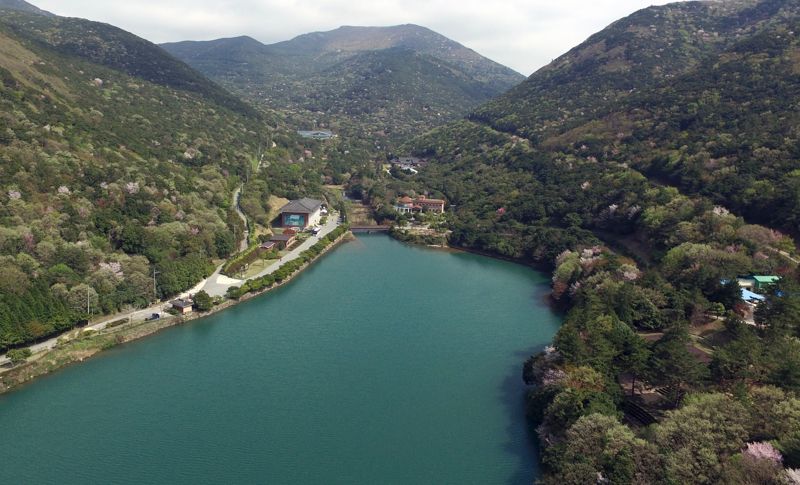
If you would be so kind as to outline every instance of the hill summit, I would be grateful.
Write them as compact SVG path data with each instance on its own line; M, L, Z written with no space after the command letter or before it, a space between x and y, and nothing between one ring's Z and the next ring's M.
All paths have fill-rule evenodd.
M23 0L0 0L0 9L16 10L19 11L36 14L52 17L56 15L41 9Z
M243 97L262 106L295 111L322 123L342 122L364 132L383 132L398 139L456 118L522 81L525 77L429 29L414 24L388 27L363 27L345 26L331 31L305 34L288 41L265 45L249 37L239 37L201 42L188 41L161 45L169 52Z

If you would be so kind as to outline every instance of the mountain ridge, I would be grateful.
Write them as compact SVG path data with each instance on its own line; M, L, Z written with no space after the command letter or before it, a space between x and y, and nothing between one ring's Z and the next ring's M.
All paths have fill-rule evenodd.
M50 12L41 9L23 0L0 0L0 9L5 9L21 11L50 17L55 17L55 15Z
M522 81L524 76L481 56L474 51L425 27L409 24L389 27L360 27L346 26L330 31L304 34L287 41L266 45L246 36L199 42L162 43L164 49L234 92L258 105L268 105L300 113L301 117L317 119L320 123L335 124L345 119L345 129L359 136L372 132L388 133L391 138L398 139L465 114L469 109ZM404 66L400 59L412 60ZM437 86L433 93L427 86Z

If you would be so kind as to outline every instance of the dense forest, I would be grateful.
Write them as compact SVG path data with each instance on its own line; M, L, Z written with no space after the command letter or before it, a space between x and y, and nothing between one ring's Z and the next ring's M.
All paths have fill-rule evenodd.
M298 186L290 162L301 148L292 136L276 129L270 115L259 113L150 43L108 25L81 20L3 11L0 21L0 251L4 276L0 282L0 350L31 342L69 328L90 315L114 312L182 292L213 271L213 260L227 257L236 247L235 234L244 232L232 208L232 191L251 177L259 156L270 176L270 191L281 194ZM252 209L268 210L269 192L252 201Z
M680 188L684 193L701 194L754 221L797 234L800 200L798 189L798 95L800 91L800 41L796 35L800 10L798 2L777 0L759 1L697 2L646 9L616 23L557 60L508 93L478 109L470 118L508 133L516 134L545 149L580 157L592 157L600 163L626 162L651 178Z
M451 206L452 243L553 267L553 297L567 314L552 347L525 363L523 377L530 386L528 409L543 448L546 484L621 483L797 483L800 454L800 279L795 241L798 214L796 105L799 72L794 65L800 2L683 3L650 8L618 22L464 120L436 130L408 144L407 150L434 162L406 185L445 196ZM753 274L781 276L778 284L763 291L765 300L749 315L736 277Z

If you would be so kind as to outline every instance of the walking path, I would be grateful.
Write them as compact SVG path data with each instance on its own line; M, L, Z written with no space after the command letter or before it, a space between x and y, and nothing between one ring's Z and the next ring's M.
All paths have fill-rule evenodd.
M241 185L240 187L236 189L233 195L233 204L236 211L238 215L243 222L245 227L242 240L240 242L238 251L240 252L244 251L248 248L249 240L249 228L247 218L241 209L240 204L240 196L242 189Z

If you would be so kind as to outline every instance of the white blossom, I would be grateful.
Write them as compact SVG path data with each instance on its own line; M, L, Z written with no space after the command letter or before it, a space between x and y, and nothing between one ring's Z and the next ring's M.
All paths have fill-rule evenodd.
M117 279L122 279L124 276L124 274L121 263L117 262L110 262L106 263L100 263L99 267L104 270L106 270L113 274Z
M129 194L135 194L139 192L140 188L138 182L128 182L125 187L126 192Z
M718 216L726 216L730 214L729 210L721 206L715 206L713 210L713 213Z

